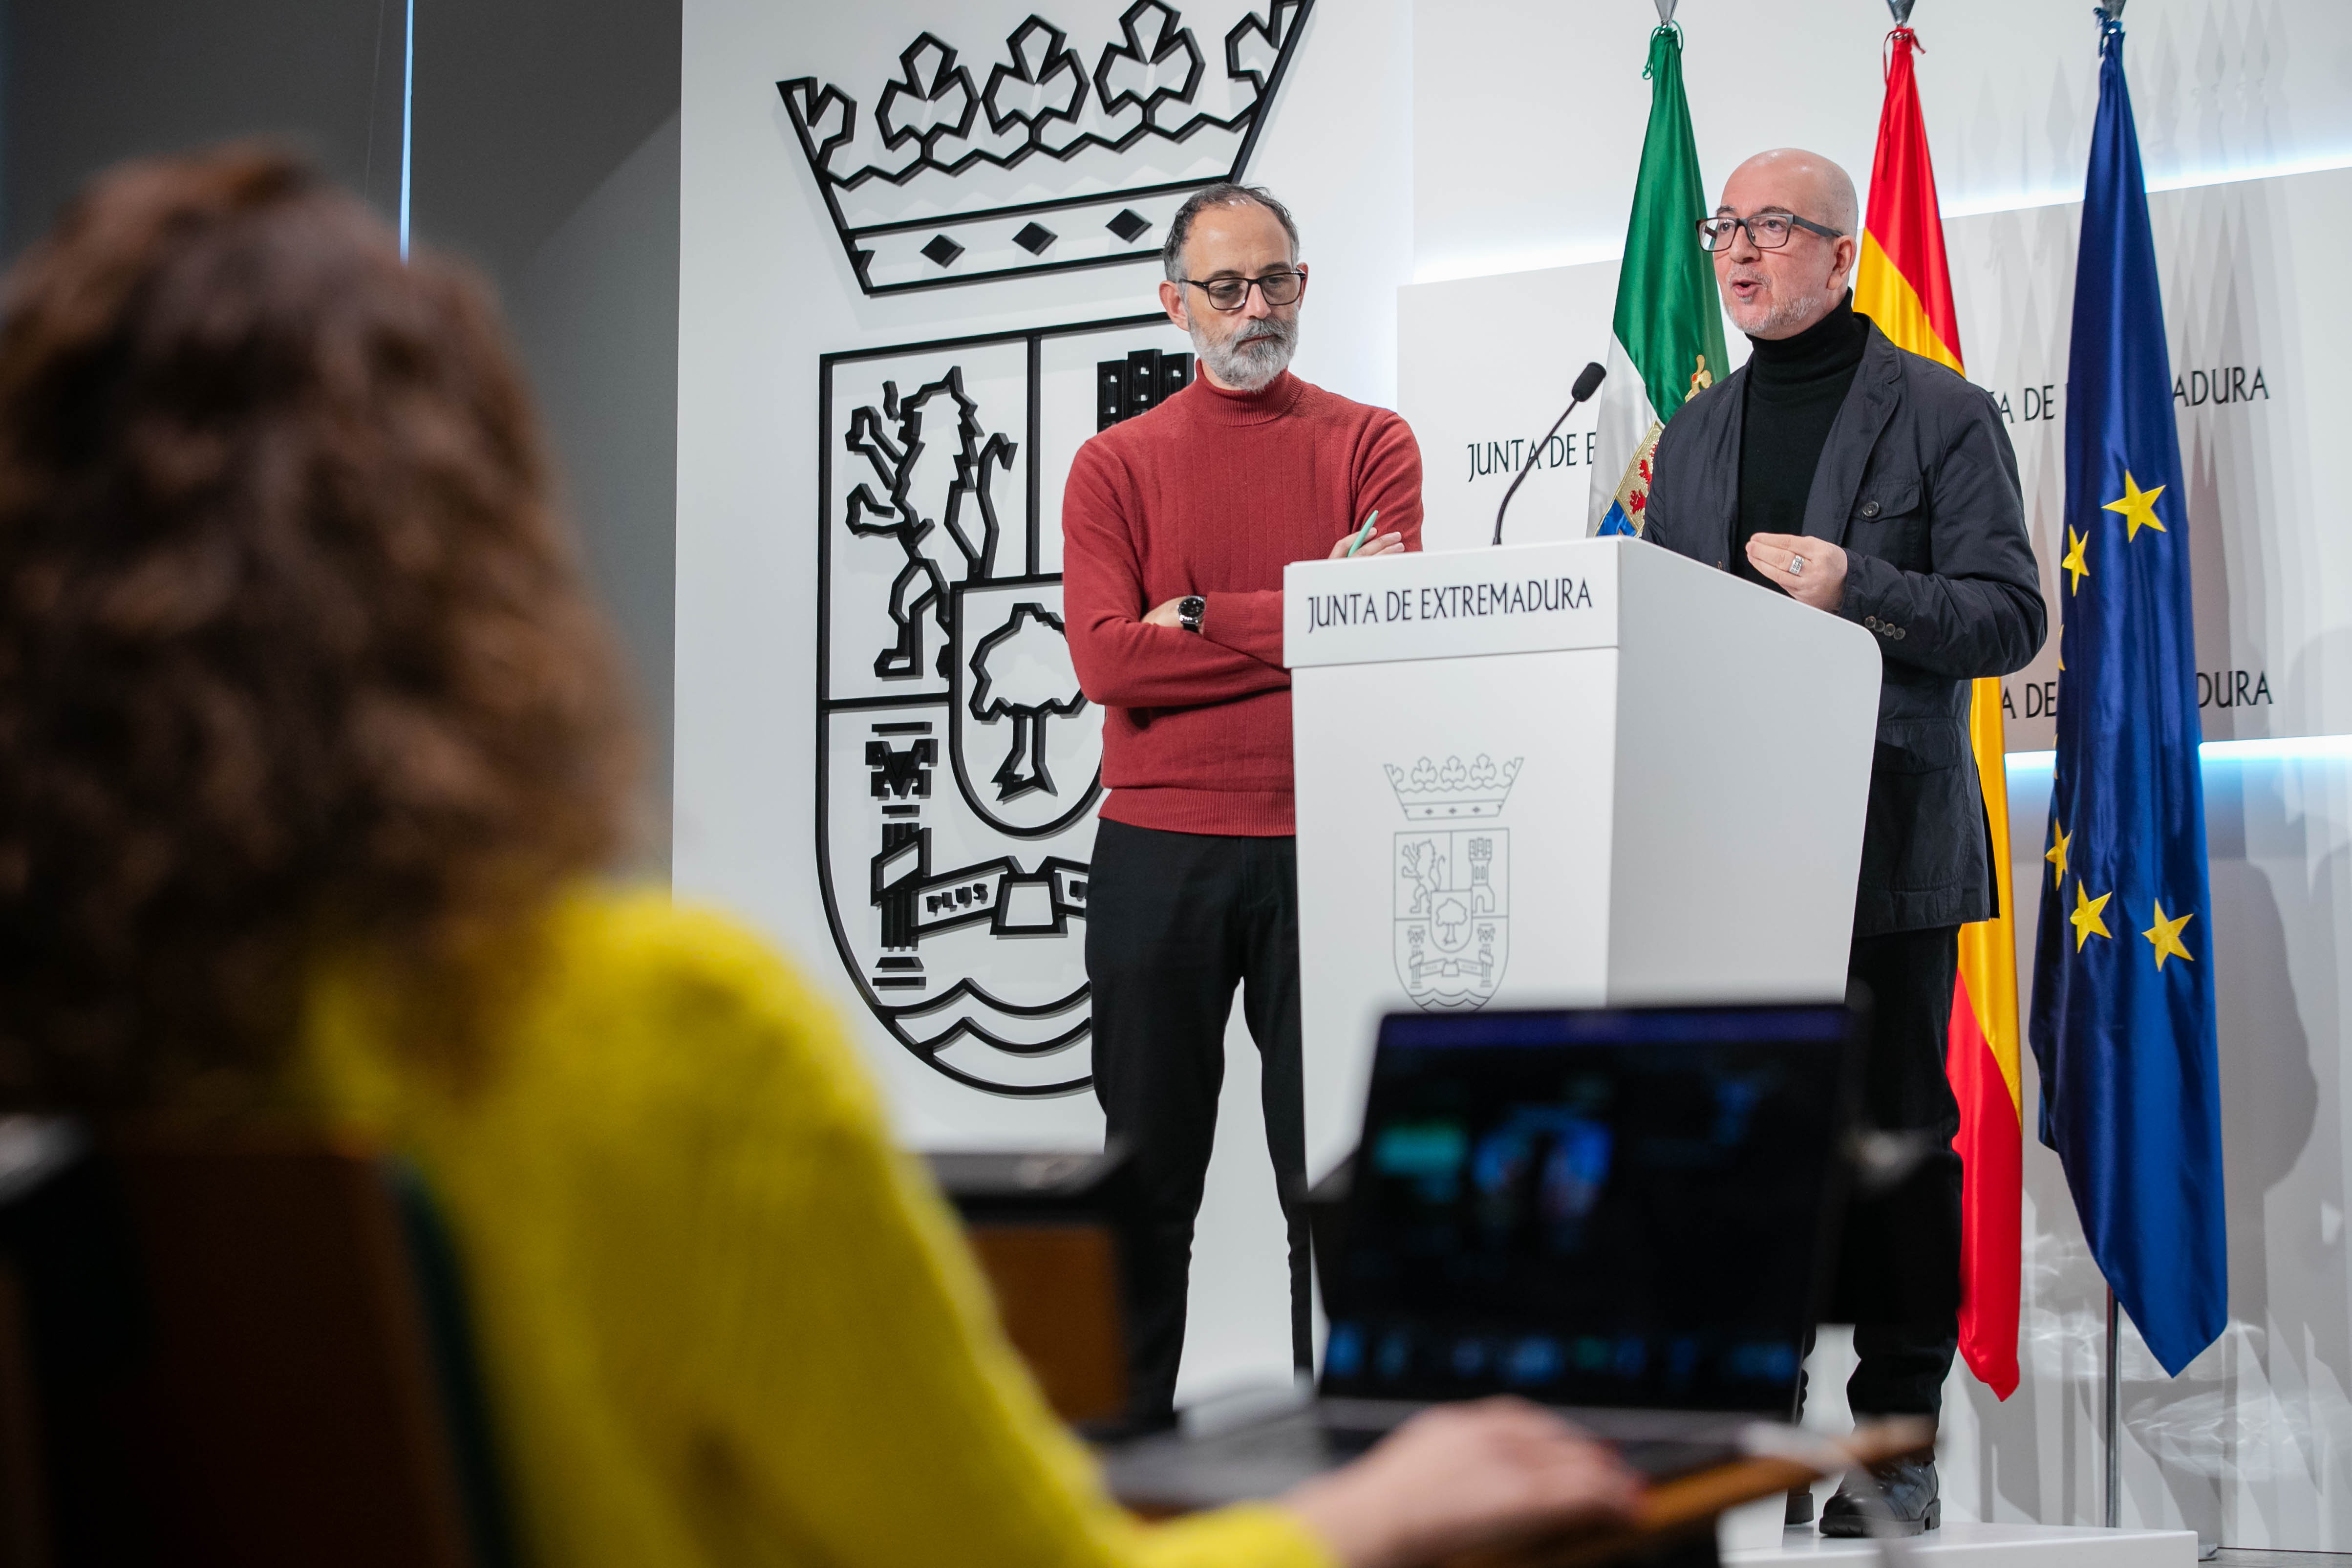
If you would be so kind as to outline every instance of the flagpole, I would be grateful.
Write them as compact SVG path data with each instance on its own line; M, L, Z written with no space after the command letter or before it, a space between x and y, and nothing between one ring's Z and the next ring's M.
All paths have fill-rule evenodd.
M2106 1299L2106 1332L2103 1428L2105 1439L2105 1525L2110 1529L2120 1529L2120 1384L2119 1315L2116 1297L2110 1287Z
M2120 1529L2120 1372L2119 1314L2116 1298L2111 1284L2107 1291L2105 1405L2103 1425L2105 1433L2105 1521L2107 1528ZM2103 29L2119 23L2126 0L2100 0L2100 25Z

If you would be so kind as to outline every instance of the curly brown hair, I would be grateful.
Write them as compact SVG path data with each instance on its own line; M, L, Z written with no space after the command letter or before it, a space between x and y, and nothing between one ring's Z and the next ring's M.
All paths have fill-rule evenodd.
M0 1103L100 1109L167 1105L219 1082L268 1082L289 1045L306 973L324 951L367 943L426 970L454 965L617 849L635 762L610 646L550 501L547 468L524 387L485 291L458 268L423 255L405 262L380 221L285 153L245 146L126 166L97 180L7 279L0 304Z

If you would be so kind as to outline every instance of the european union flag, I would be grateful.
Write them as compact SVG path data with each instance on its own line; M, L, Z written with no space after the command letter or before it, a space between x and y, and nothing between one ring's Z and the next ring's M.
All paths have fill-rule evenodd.
M2083 214L2067 387L2066 493L2057 752L2035 968L2031 1037L2042 1079L2042 1139L2059 1152L2095 1260L2159 1362L2174 1375L2221 1332L2227 1320L2225 1237L2212 983L2212 943L2200 762L2187 519L2157 269L2138 147L2122 64L2122 29L2103 14L2101 89Z

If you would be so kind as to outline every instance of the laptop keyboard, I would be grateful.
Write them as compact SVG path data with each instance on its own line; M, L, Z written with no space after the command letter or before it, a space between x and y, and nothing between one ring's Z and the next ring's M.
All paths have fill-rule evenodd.
M1743 1452L1736 1443L1716 1439L1657 1437L1628 1438L1601 1437L1628 1467L1648 1480L1658 1481L1695 1472L1738 1459ZM1327 1422L1319 1425L1326 1452L1334 1462L1344 1462L1364 1454L1393 1428Z

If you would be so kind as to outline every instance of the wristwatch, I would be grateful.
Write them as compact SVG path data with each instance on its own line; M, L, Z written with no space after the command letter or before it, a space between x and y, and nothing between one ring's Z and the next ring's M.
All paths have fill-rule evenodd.
M1178 619L1182 629L1197 635L1201 633L1205 607L1205 599L1197 594L1180 599L1177 607Z

